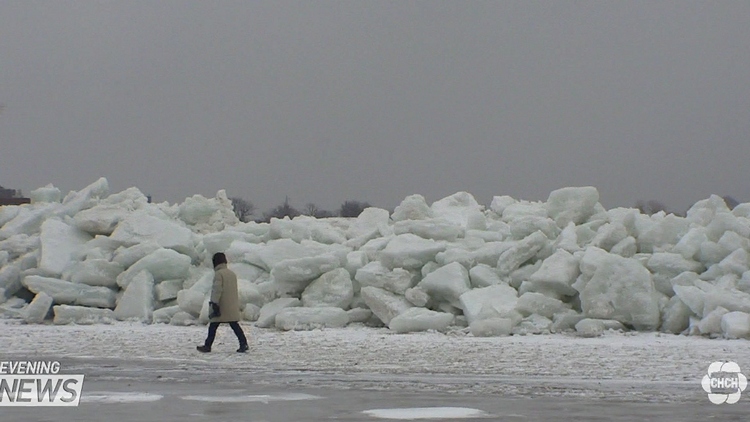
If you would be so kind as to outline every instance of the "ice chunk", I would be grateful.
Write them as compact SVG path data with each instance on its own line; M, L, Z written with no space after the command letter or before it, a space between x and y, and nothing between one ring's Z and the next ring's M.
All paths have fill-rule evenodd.
M669 301L663 313L661 331L676 334L682 333L684 331L688 328L690 317L695 315L686 304L677 296L673 296Z
M210 257L219 252L227 253L228 259L229 257L228 249L232 246L233 242L248 243L254 243L255 237L256 236L238 231L223 230L223 231L203 235L202 242L206 252L206 256ZM234 262L236 260L231 258L230 261Z
M353 308L346 311L349 318L349 323L364 323L371 319L373 315L372 311L368 309L362 308Z
M59 305L53 306L54 318L53 323L57 325L76 324L82 325L103 323L110 324L115 321L114 312L110 309L102 309L79 306Z
M188 277L191 261L190 257L177 252L171 249L166 249L162 248L155 251L141 259L131 266L117 277L117 283L121 288L126 288L135 276L143 270L147 270L153 277L156 282L172 279L184 279Z
M469 280L469 274L465 267L458 263L454 262L438 269L427 275L423 280L418 283L418 287L425 291L429 296L437 300L446 302L458 307L460 304L460 296L471 288Z
M10 264L0 268L0 286L4 291L4 296L8 297L14 295L22 288L21 269L16 265Z
M514 219L529 216L549 217L546 205L540 202L518 201L505 207L502 214L502 219L505 221L511 221Z
M21 209L14 218L4 224L0 230L0 239L7 239L15 235L24 234L31 235L38 232L42 224L48 217L52 215L57 207L55 204L40 204L37 206L26 206Z
M172 300L177 298L179 291L183 289L184 280L180 279L174 279L172 280L165 280L157 284L155 288L157 301L158 300L163 302L167 301Z
M482 213L482 208L471 194L464 192L459 192L437 201L433 203L431 207L434 217L444 219L456 225L463 227L467 227L468 221L472 216Z
M53 276L60 276L71 261L73 255L87 242L93 239L91 236L57 219L49 219L42 224L40 237L41 247L41 258L39 263L39 267L46 275Z
M550 326L550 331L553 333L559 333L567 331L574 331L576 324L585 318L585 316L574 312L566 312L562 313L554 314L552 323Z
M558 237L561 232L554 221L551 219L546 217L532 216L523 216L510 221L509 225L511 237L516 240L522 239L532 234L537 231L541 231L548 239L554 239Z
M427 219L423 220L408 220L396 222L393 227L394 233L397 235L408 233L414 234L423 238L436 240L455 241L457 238L465 236L465 229L452 222L442 219Z
M403 234L394 237L380 253L380 260L386 267L391 268L418 269L434 259L436 255L446 249L445 245L432 240L424 239L412 234Z
M430 301L430 297L425 291L418 287L414 287L406 290L405 297L409 303L419 307L423 307L427 306Z
M269 240L263 247L252 244L245 244L246 250L243 261L257 266L269 272L282 261L309 257L324 254L319 251L313 251L298 243L288 239ZM238 242L234 242L232 246L233 249Z
M66 215L71 217L83 210L90 208L96 204L100 198L106 197L109 193L109 186L106 178L101 178L78 192L72 191L66 195L62 202L62 206L56 210L56 214L60 216Z
M230 262L227 267L237 275L238 279L246 280L253 283L260 279L263 275L271 276L260 268L250 264L241 263L236 263Z
M591 319L587 318L578 322L575 326L576 331L579 336L584 337L594 337L601 336L605 330L605 326L602 320L595 319Z
M721 325L722 317L730 311L722 307L717 307L710 312L705 315L698 324L698 328L699 332L703 335L712 335L717 336L722 334L722 329Z
M622 256L626 258L630 258L634 256L637 252L637 243L636 239L631 236L626 237L626 238L619 242L610 249L611 253L616 254Z
M31 191L29 196L32 204L41 203L60 203L62 199L62 195L60 189L56 188L51 184L49 184L44 187L41 187Z
M708 225L717 213L729 213L730 211L726 204L725 200L717 195L712 195L708 198L697 202L687 211L687 219L691 222L703 226Z
M315 279L328 272L341 267L341 263L338 257L332 254L323 255L294 259L290 259L279 262L273 268L270 273L278 287L279 293L299 294Z
M54 302L53 298L45 293L41 292L35 296L31 303L23 310L23 317L26 323L31 323L38 324L43 322L50 310Z
M385 290L376 287L368 286L361 289L361 294L363 299L374 315L378 317L384 324L388 325L393 318L411 308L412 304L406 300L403 296L399 296Z
M93 259L80 262L74 263L72 267L67 271L70 281L94 286L102 286L112 288L117 287L116 278L124 271L123 266L116 262L111 262L105 259Z
M750 203L744 203L738 205L732 209L732 214L738 217L750 218ZM1 223L0 223L1 226L3 224Z
M568 187L556 190L550 193L546 205L549 216L556 221L559 227L565 227L571 222L578 224L582 224L591 216L595 213L595 206L599 200L599 195L598 191L595 187L587 186L585 187Z
M537 314L551 319L555 314L567 311L571 308L559 300L554 298L548 297L540 293L532 292L528 292L521 295L518 299L516 309L524 316L528 316L533 314Z
M258 320L260 313L261 307L258 306L252 303L248 303L243 310L242 315L243 320L248 321L254 322Z
M152 318L152 323L156 324L158 323L169 324L176 313L180 312L179 306L170 306L154 310Z
M184 202L180 204L178 214L180 219L191 226L195 226L198 232L208 232L222 230L227 226L235 225L240 222L233 210L232 201L228 198L225 190L219 190L215 198L209 199L200 195L196 195L186 198Z
M409 220L419 220L431 218L433 217L433 212L426 202L424 196L416 194L406 197L395 209L391 217L394 222Z
M498 260L497 265L498 275L502 277L508 275L535 256L543 247L547 245L548 239L540 230L519 241L513 243L512 247L501 254Z
M356 272L363 267L369 263L366 253L362 251L354 251L347 254L346 258L345 267L350 274L353 278L356 276Z
M750 338L750 314L742 312L730 312L723 315L721 321L721 331L726 338L741 339L746 339Z
M469 325L469 330L474 337L492 337L509 336L513 330L514 322L511 318L500 318L494 317L491 318L475 321Z
M455 318L453 314L433 311L423 308L414 307L407 310L392 319L388 325L390 329L398 333L404 333L426 331L430 330L441 331L445 331L449 325L453 322Z
M661 274L671 279L684 272L692 272L699 273L705 269L701 263L694 261L685 259L682 255L675 253L656 253L651 256L647 263L647 268L653 273Z
M689 260L696 259L703 243L709 241L704 227L692 227L677 243L672 250L673 252L681 254L684 258Z
M372 233L377 232L384 236L390 234L389 222L390 216L388 211L386 210L373 207L368 207L362 211L356 219L351 224L347 232L347 238L352 239L362 236L367 236Z
M579 259L565 250L560 249L551 256L543 261L540 268L531 275L529 279L536 291L549 291L561 296L573 296L576 292L572 285L580 274L579 263Z
M498 216L502 216L503 212L508 206L512 205L517 202L515 199L509 196L494 196L490 206L490 210L497 214Z
M548 318L537 314L533 314L523 319L518 325L513 328L512 333L515 335L544 334L549 334L552 321Z
M403 295L408 288L412 287L412 273L401 268L391 270L382 265L380 261L373 261L356 271L355 279L362 287L367 286L372 286L384 289L394 293Z
M590 245L609 251L616 245L627 238L629 234L626 228L623 224L616 222L612 223L608 223L603 225L599 228L595 237L591 240Z
M0 207L0 229L7 223L17 217L21 211L28 212L28 208L23 208L20 206L13 206L7 205L9 206L4 206Z
M37 294L43 292L52 297L57 304L75 305L108 308L114 308L115 304L116 295L114 291L105 287L98 287L79 284L57 279L38 276L28 276L23 279L22 284L30 291Z
M111 235L119 223L127 217L131 210L120 205L109 205L101 204L92 208L76 213L73 219L74 224L78 229L93 235Z
M186 312L182 311L175 313L170 321L170 325L181 326L188 326L197 325L198 321L194 316Z
M321 307L309 308L295 307L282 309L275 317L275 327L282 330L311 330L321 328L340 328L346 326L349 322L348 313L339 307Z
M684 218L678 217L671 214L659 219L659 216L652 216L652 221L656 222L648 228L639 231L637 238L640 252L650 253L659 250L665 250L677 244L681 239L690 230L689 221Z
M269 235L269 239L289 239L299 243L303 240L308 240L312 238L310 226L307 222L300 219L300 217L291 220L287 217L282 219L272 218L270 222Z
M338 269L325 273L311 283L304 291L301 296L303 306L308 307L336 307L346 309L350 306L353 298L354 292L352 281L349 273L346 269L338 268Z
M750 237L750 221L744 218L736 217L732 214L727 212L722 213L717 213L706 227L706 233L709 239L715 241L719 239L728 231L732 231L738 234L744 238Z
M119 264L126 269L128 268L141 259L161 248L155 241L147 241L131 247L124 247L120 248L116 251L112 261Z
M143 270L136 274L126 288L115 309L115 317L119 320L135 320L146 323L151 323L154 309L154 277L147 270Z
M200 314L203 304L207 297L207 293L206 292L190 288L192 289L185 289L178 292L177 301L179 307L181 311L186 312L196 317Z
M195 247L194 236L191 230L173 221L162 219L151 215L140 210L128 215L117 227L112 234L111 237L116 240L133 245L149 241L153 241L163 248L168 248L192 257L195 255Z
M471 287L478 288L486 287L503 283L503 281L492 267L484 264L479 264L469 269L469 275Z
M505 284L500 284L483 288L475 289L468 291L461 295L460 300L461 307L465 315L470 326L475 321L496 317L513 319L514 323L520 321L522 317L515 309L518 302L517 291L511 287Z
M660 311L651 274L637 260L624 258L616 255L609 254L599 260L592 278L583 286L578 286L574 283L574 288L579 289L582 309L585 315L590 318L614 319L626 324L634 326L638 330L655 330L660 324ZM584 265L589 252L584 256L581 269L585 272Z
M255 324L257 327L264 328L269 328L274 326L277 314L286 308L297 307L301 306L300 300L295 298L280 298L266 304L261 308L259 317Z

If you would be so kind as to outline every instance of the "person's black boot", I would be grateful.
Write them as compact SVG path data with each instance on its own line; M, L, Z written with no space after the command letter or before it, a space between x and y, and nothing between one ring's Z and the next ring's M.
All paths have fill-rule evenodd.
M208 353L211 352L211 348L204 345L202 346L197 346L196 349L200 352L204 353Z
M237 351L239 353L245 353L249 348L247 344L242 344Z

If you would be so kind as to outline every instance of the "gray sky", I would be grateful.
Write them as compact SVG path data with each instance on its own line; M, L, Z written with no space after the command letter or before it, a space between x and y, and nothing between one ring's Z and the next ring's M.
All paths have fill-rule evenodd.
M264 212L288 197L298 209L310 201L325 209L335 209L346 200L366 201L385 208L395 207L408 194L421 193L431 202L461 190L471 191L480 203L488 204L494 195L510 195L519 199L545 200L551 190L566 186L596 185L605 207L633 206L637 200L658 199L677 212L713 193L750 200L750 1L516 1L367 1L273 1L234 1L0 1L0 104L0 185L27 191L51 182L67 193L106 176L114 192L135 185L158 201L180 202L194 193L212 197L219 188L252 201Z

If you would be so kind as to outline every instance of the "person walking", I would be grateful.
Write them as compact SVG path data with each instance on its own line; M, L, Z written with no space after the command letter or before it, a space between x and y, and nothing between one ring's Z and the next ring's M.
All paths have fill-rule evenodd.
M203 346L197 346L197 350L203 353L211 352L211 348L214 341L217 329L221 323L228 323L239 340L239 348L236 352L243 353L248 350L248 344L244 333L238 322L240 318L240 312L239 297L236 274L227 267L227 259L224 253L217 253L212 257L215 272L209 306L209 311L210 323L208 329L208 335Z

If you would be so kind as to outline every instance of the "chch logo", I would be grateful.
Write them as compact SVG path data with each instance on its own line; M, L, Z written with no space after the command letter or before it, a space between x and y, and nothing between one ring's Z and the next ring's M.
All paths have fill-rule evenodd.
M742 391L747 387L747 378L741 373L739 365L734 362L713 362L708 369L708 374L703 377L702 382L703 389L708 393L708 397L711 402L718 405L723 403L732 404L737 403L741 396Z

